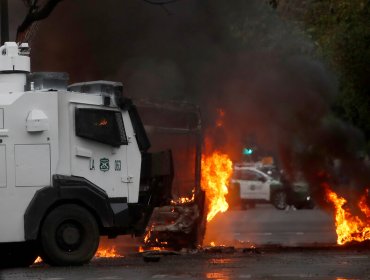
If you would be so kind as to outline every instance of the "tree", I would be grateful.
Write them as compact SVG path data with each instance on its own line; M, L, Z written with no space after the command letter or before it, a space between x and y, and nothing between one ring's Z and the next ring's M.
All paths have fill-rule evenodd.
M369 79L370 75L370 50L369 46L370 40L370 2L365 0L343 0L339 1L335 0L325 1L314 0L305 18L308 32L316 42L322 55L328 61L338 74L340 81L340 87L341 93L339 98L333 108L336 114L341 118L352 123L363 131L368 143L368 151L370 151L370 83Z
M17 30L17 35L16 37L18 42L21 41L27 41L32 34L30 31L33 23L44 19L48 17L51 13L62 0L48 0L44 1L36 0L22 0L28 8L28 12L24 20ZM164 5L176 2L177 0L143 0L143 1L152 5L159 5L163 7Z

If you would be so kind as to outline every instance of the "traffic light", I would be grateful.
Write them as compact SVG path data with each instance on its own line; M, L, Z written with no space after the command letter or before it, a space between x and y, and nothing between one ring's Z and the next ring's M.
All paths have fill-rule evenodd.
M252 148L243 148L243 155L252 155L254 151Z

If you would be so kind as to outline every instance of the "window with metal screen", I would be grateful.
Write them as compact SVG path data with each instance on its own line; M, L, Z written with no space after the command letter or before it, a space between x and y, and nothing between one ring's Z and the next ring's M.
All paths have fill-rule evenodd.
M75 115L75 120L76 134L77 136L85 138L116 147L118 147L121 145L127 145L128 143L121 112L117 111L95 109L91 108L76 108Z

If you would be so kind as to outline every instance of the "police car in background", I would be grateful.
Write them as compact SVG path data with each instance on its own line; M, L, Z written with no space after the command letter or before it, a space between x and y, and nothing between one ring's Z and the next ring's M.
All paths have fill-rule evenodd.
M231 207L239 206L243 209L254 208L256 203L272 203L277 209L282 210L286 208L288 195L291 196L292 203L297 209L304 208L313 208L314 205L309 192L309 185L303 181L299 181L292 183L290 187L291 189L280 180L279 172L276 171L276 167L270 166L266 166L256 163L243 163L235 165L231 182L229 189L228 201Z

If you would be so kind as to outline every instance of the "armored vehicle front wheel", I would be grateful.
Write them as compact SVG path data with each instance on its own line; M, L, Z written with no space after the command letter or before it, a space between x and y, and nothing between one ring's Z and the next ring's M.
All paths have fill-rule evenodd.
M82 207L74 204L66 204L58 207L51 211L47 216L42 226L41 231L40 239L42 246L42 259L49 264L58 266L71 265L81 265L89 262L94 255L99 245L99 229L96 221L94 217L89 211Z

